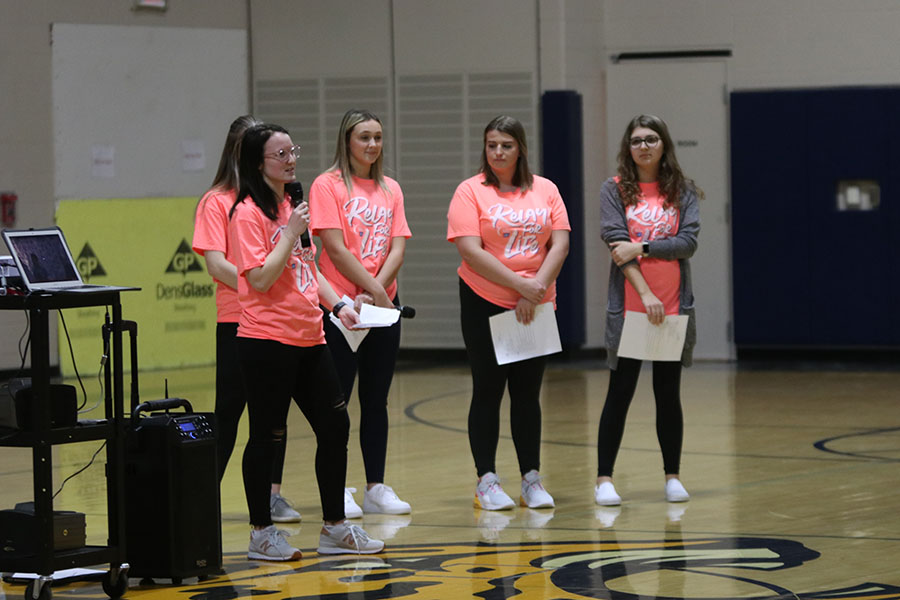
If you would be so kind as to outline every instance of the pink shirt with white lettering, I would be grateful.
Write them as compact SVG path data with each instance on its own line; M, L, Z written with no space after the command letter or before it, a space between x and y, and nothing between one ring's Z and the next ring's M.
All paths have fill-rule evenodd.
M668 238L677 234L679 223L678 211L672 207L666 208L657 183L639 183L643 195L637 203L626 208L626 218L631 242L641 242ZM663 304L667 315L677 315L679 311L680 287L680 263L676 260L669 260L647 257L638 257L642 275L654 294ZM626 281L625 292L625 310L645 313L646 310L637 292L630 283Z
M484 185L484 174L479 174L462 182L457 188L449 206L447 240L453 242L457 237L476 236L481 238L482 247L514 272L524 277L534 277L545 259L553 230L571 230L566 209L555 183L535 174L532 189L502 193L494 186ZM459 276L476 294L494 304L507 308L515 308L520 296L515 290L499 285L476 273L464 260L458 269ZM555 301L555 281L550 285L542 302Z
M233 248L228 242L228 213L233 205L236 195L236 191L210 190L201 199L196 211L194 233L192 243L192 249L202 256L208 251L218 251L223 253L227 261L234 264L234 255ZM237 291L215 278L216 287L217 323L237 323L240 315L240 307Z
M318 286L315 267L315 244L303 249L299 237L279 277L265 293L255 290L247 280L247 272L264 264L267 257L275 247L288 221L292 208L287 198L280 204L277 222L267 218L251 199L246 198L238 205L232 218L229 232L235 249L236 265L238 269L238 295L242 311L238 326L237 337L273 340L289 345L305 347L324 344L323 313L319 307Z
M309 191L310 215L310 228L315 236L323 229L341 229L343 236L344 245L360 262L373 277L379 273L389 253L392 237L410 238L411 234L405 216L403 194L397 182L389 177L384 178L391 194L387 194L375 180L352 177L352 196L348 192L339 171L330 171L317 176ZM342 275L327 253L323 251L319 264L321 271L339 296L344 295L354 298L364 290ZM388 297L393 298L396 294L397 286L396 279L386 290Z

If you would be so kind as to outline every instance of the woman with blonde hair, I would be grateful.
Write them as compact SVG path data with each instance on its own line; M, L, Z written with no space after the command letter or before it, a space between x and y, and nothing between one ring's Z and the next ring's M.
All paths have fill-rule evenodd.
M334 161L330 168L316 178L310 188L311 230L322 241L321 272L338 294L352 299L357 307L364 302L387 308L399 306L396 276L402 264L407 240L411 235L405 216L403 194L397 182L383 173L383 126L377 115L366 110L351 109L344 115L338 133ZM400 321L389 327L371 329L356 351L352 351L338 328L326 318L325 331L327 342L333 354L343 390L349 399L356 378L361 412L359 437L367 480L362 509L356 503L352 495L354 488L345 489L345 511L349 517L359 517L364 513L407 514L411 506L399 498L392 488L384 483L388 434L387 402L400 342Z

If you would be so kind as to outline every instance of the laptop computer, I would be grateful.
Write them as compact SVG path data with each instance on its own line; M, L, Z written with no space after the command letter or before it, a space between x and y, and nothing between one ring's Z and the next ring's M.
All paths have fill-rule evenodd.
M15 262L26 289L30 292L40 291L66 293L76 293L133 290L138 288L131 287L84 284L60 227L41 229L15 230L2 230L2 236Z

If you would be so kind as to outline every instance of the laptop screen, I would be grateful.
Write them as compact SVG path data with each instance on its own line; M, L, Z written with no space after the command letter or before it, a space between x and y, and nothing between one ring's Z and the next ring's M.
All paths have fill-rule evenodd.
M3 231L3 237L16 262L27 289L32 290L50 289L83 284L62 234L59 228L44 229L16 231L7 230Z

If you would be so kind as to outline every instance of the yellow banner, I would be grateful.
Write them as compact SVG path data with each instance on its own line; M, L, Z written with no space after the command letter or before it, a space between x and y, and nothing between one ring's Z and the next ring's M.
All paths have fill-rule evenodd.
M215 286L207 273L203 259L191 250L194 214L198 198L143 198L132 199L65 200L60 203L56 215L57 224L62 228L83 280L89 284L139 286L140 292L122 292L123 318L137 322L139 370L214 364L215 360L215 327L216 323ZM105 306L65 310L63 315L79 371L83 377L96 375L103 350L101 327L104 321ZM75 375L64 328L60 322L59 333L60 368L63 376ZM126 347L125 368L130 368L127 333L123 339Z

